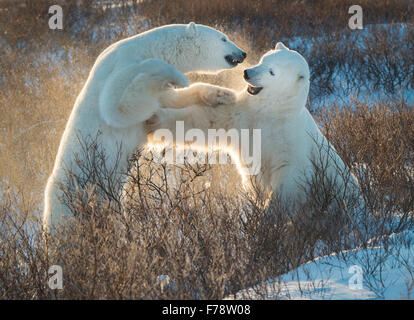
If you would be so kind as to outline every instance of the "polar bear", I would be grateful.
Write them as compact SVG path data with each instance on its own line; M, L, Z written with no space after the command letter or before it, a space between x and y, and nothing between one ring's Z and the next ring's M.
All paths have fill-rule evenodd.
M54 165L53 171L47 182L43 217L45 226L60 222L70 211L62 202L62 186L68 173L80 174L80 169L75 165L82 152L82 140L97 138L99 144L107 157L106 166L117 165L117 172L121 172L127 168L128 158L137 147L145 144L146 138L143 122L149 118L160 106L180 108L193 104L215 105L233 101L234 97L233 93L227 89L200 83L188 87L189 81L183 73L194 71L214 72L235 67L244 60L247 54L229 40L225 34L207 26L191 23L187 25L169 25L151 30L115 43L102 52L97 59L82 90L78 96L62 137ZM175 89L171 86L188 88ZM118 160L118 151L122 154Z
M233 104L219 106L211 109L201 105L195 105L182 109L161 109L152 117L146 121L147 130L152 133L153 144L160 142L156 133L158 128L167 129L175 133L176 121L183 121L186 133L191 129L201 129L207 137L209 129L246 129L261 129L261 164L259 172L255 179L265 192L274 193L282 200L291 203L304 203L307 191L305 185L310 181L315 170L315 164L319 167L323 166L331 183L337 186L338 191L354 190L357 185L356 181L342 160L319 129L313 118L305 106L308 95L310 83L310 73L308 63L299 53L286 47L283 43L279 42L274 49L264 55L258 65L244 71L244 78L247 83L247 87L244 91L237 93L237 101ZM242 162L245 160L239 149L237 151Z

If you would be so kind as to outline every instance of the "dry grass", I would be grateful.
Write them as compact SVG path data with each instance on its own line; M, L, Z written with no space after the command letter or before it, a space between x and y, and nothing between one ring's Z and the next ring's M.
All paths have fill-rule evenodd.
M318 111L316 102L328 94L352 95L362 82L367 85L367 93L379 91L391 96L413 88L413 27L409 24L402 30L399 24L387 29L372 27L369 32L350 32L347 27L349 1L180 1L150 0L119 8L116 14L89 1L61 1L65 14L64 31L50 31L47 27L49 0L31 1L1 1L0 24L3 28L0 40L0 129L0 297L4 299L103 298L221 298L291 269L319 254L342 250L364 227L372 236L410 228L413 202L414 117L412 107L403 100L380 101L373 105L352 99L340 108L333 103ZM230 34L232 39L249 52L249 63L256 63L258 57L280 40L303 53L309 62L313 75L310 104L329 139L360 180L363 198L368 206L361 212L351 206L334 209L328 205L332 198L329 189L320 202L310 193L308 203L295 213L275 199L266 215L257 200L236 197L237 175L227 168L217 168L185 166L167 170L146 159L141 170L131 173L132 189L123 198L88 181L83 181L87 195L68 192L68 200L75 215L72 223L49 236L45 245L40 220L43 187L51 169L61 135L74 102L97 55L111 42L165 23L186 23L190 21L212 25ZM366 0L359 3L364 7L364 23L414 23L409 1L398 2ZM51 264L63 265L65 289L53 292L47 285L47 271ZM206 77L202 79L239 88L243 84L222 74L219 78ZM179 174L175 188L166 188L166 172ZM168 275L172 281L168 289L157 284L159 275ZM226 184L214 183L224 176L228 177ZM126 214L120 207L120 202L128 203ZM396 225L393 219L396 212L402 217ZM83 164L93 172L97 164ZM338 86L335 81L339 75L344 82ZM210 188L205 187L206 179L213 182Z

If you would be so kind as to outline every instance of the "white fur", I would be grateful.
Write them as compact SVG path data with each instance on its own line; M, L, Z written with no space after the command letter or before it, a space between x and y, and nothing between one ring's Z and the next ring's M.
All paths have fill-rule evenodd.
M192 23L188 25L172 25L154 29L118 42L105 49L95 63L85 84L77 99L62 137L56 158L53 171L47 183L45 195L44 221L46 225L62 221L68 210L60 201L62 195L59 184L63 182L68 170L72 170L77 175L80 171L74 163L75 155L81 153L81 145L79 139L94 138L99 133L99 143L108 157L107 166L114 165L119 146L122 145L121 156L118 169L119 173L126 169L128 158L135 149L147 142L142 122L149 118L160 106L160 100L165 107L171 104L177 108L196 103L207 103L214 104L231 102L233 97L230 91L209 85L197 84L185 89L175 90L171 88L170 84L183 87L188 85L188 80L182 73L193 71L215 72L224 69L234 67L224 58L229 55L236 60L243 61L245 54L221 32L209 27ZM210 93L216 91L217 95Z
M310 78L309 68L305 59L298 53L285 47L282 43L278 43L275 50L269 52L264 55L258 65L246 71L249 84L263 89L256 95L251 95L245 90L239 93L235 104L211 108L195 105L181 110L163 109L159 110L154 117L146 122L152 131L158 127L167 128L174 131L176 120L184 120L185 129L198 128L207 132L208 128L220 129L261 129L261 172L258 180L265 190L276 193L281 199L303 201L306 194L301 186L306 180L311 178L313 171L312 159L318 159L320 148L322 153L322 158L328 158L329 165L327 171L329 179L346 172L346 167L342 160L321 132L310 113L305 107L309 90ZM338 188L342 188L345 184L341 177L337 177Z

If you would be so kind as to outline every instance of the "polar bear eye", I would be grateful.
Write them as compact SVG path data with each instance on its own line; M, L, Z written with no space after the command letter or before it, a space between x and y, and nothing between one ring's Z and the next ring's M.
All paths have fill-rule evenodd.
M227 39L225 38L220 39L224 42L227 42Z
M274 70L269 70L269 72L273 77L275 75L273 71Z

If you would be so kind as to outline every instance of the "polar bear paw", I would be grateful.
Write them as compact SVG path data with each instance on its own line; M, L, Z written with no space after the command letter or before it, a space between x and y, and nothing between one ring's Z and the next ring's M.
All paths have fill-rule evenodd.
M233 104L236 102L236 94L233 90L217 86L208 85L204 85L199 88L200 98L203 103L209 106L213 106Z

